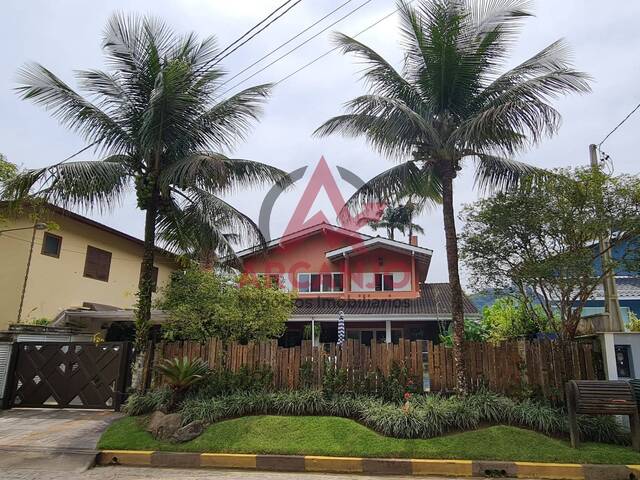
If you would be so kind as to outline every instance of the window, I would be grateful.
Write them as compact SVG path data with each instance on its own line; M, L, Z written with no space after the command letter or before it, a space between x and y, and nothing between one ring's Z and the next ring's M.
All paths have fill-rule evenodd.
M298 291L304 293L318 293L339 292L343 291L343 273L300 273L298 276Z
M152 267L152 292L156 292L157 290L158 274L159 270L158 267L153 266L155 267ZM141 266L140 277L139 282L141 282L142 278L142 264Z
M393 291L394 289L393 274L386 274L377 273L375 276L375 291Z
M256 273L256 277L261 280L264 280L265 285L277 290L283 289L284 283L283 279L280 274L276 274Z
M44 234L41 253L48 256L59 258L61 250L62 237L50 233L46 231Z
M85 260L84 273L84 277L90 278L103 281L108 282L109 276L112 253L110 252L96 248L97 247L88 246Z

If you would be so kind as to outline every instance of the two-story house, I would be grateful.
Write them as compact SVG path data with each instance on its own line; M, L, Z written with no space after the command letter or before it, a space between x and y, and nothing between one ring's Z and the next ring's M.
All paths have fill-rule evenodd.
M75 213L52 205L48 205L36 215L27 208L17 216L7 216L0 229L0 331L5 329L12 323L28 323L42 319L53 320L67 310L89 304L110 310L132 309L136 303L144 243L139 239ZM173 254L157 248L154 272L154 282L159 286L167 282L171 273L180 267ZM43 221L55 227L48 229Z
M425 283L433 251L417 245L417 236L407 243L376 236L371 236L325 223L321 223L269 242L266 249L257 246L238 252L246 274L266 277L280 288L298 292L294 311L287 325L287 330L281 341L284 346L300 343L306 325L320 325L320 343L337 341L338 316L342 313L348 338L356 339L368 345L373 337L378 342L397 342L400 338L436 340L440 332L451 321L450 306L451 290L448 283ZM465 313L473 317L479 313L465 296L464 301Z

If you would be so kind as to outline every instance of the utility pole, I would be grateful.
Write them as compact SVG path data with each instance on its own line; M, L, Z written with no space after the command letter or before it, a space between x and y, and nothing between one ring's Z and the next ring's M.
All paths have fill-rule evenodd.
M604 299L605 312L609 314L609 326L608 331L623 332L625 328L620 308L616 283L613 271L609 271L603 275ZM599 244L601 267L604 273L605 266L610 265L612 261L609 238L611 233L607 231L607 235L599 237ZM597 146L594 144L589 145L590 160L590 164L593 169L599 169L597 154Z

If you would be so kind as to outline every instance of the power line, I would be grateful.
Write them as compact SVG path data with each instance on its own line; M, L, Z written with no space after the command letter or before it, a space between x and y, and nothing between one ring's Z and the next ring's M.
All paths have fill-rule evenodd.
M225 95L230 91L249 80L289 55L337 24L365 6L373 0L367 0L318 32L282 55L262 68L234 85L223 92L220 96L221 97ZM359 33L360 34L380 22L381 20ZM336 47L325 54L325 55L337 49L339 47ZM282 82L284 79L275 83L275 85ZM398 10L396 9L392 14Z
M263 56L233 76L228 79L220 85L220 87L224 86L250 69L275 53L320 23L348 4L354 0L348 0L343 3L303 30Z
M620 127L640 108L640 102L612 131L608 133L602 141L598 144L598 148Z
M258 28L271 17L293 0L287 0L273 11L266 17L251 28L240 37L230 44L213 58L214 64L217 64L247 43L283 16L303 0L297 0L285 10L272 20L246 39L247 40L242 41L244 37L245 37Z
M337 46L327 51L301 67L274 83L274 86L279 84L285 81L301 71L305 69L318 61L326 56L339 49L341 47ZM397 7L395 10L384 16L375 22L359 32L352 36L352 38L355 38L376 26L393 15L400 10ZM406 5L412 4L416 0L410 0Z

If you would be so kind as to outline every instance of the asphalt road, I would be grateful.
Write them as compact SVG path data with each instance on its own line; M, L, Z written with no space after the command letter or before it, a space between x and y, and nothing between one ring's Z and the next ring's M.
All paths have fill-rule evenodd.
M328 474L284 473L264 472L258 472L242 470L228 470L210 469L206 470L188 469L170 469L112 466L107 467L97 467L84 472L74 473L59 471L53 471L31 470L27 468L15 468L3 471L0 476L4 480L140 480L144 479L163 480L259 480L382 480L416 480L417 477L399 476L375 476ZM433 480L445 480L439 477L423 477ZM454 480L448 476L446 480Z

